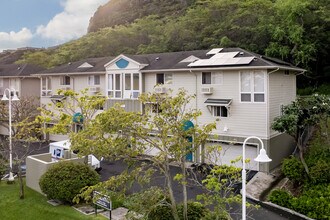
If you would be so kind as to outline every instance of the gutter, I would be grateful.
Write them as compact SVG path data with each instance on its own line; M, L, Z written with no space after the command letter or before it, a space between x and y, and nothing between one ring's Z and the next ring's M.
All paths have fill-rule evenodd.
M198 71L203 71L222 70L233 70L252 69L254 70L259 69L274 69L277 71L278 69L291 70L297 71L301 71L305 72L306 70L298 68L291 67L277 66L239 66L235 67L218 67L214 68L208 67L202 68L204 67L198 68L191 68L173 69L161 69L147 70L143 70L142 68L141 72L145 73L164 72L168 72L179 71L177 72L184 71L193 71L191 70Z
M66 75L64 76L73 75L84 75L99 74L106 74L106 71L102 72L73 72L57 73L43 73L31 74L31 76L35 76L39 77L44 76L53 76Z

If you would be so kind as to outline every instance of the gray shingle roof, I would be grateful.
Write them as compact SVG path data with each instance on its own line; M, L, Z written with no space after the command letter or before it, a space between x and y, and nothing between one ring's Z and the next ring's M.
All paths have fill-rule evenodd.
M77 73L82 72L80 73L97 72L105 72L105 70L104 65L113 59L115 57L103 57L99 58L89 58L74 62L55 67L55 68L50 69L40 72L40 74L59 73ZM85 63L87 63L93 66L94 67L90 67L80 68L78 67Z
M200 68L198 67L190 67L187 65L191 62L180 62L183 60L191 56L194 56L200 59L207 59L211 57L210 55L205 55L211 50L197 50L193 51L185 51L175 52L159 53L149 54L133 55L129 55L123 54L127 57L141 64L146 64L142 71L151 71L172 70L189 69ZM41 72L41 74L70 73L77 73L100 72L105 72L105 68L104 65L113 60L116 57L103 57L101 58L89 58L85 59L75 62L59 66L52 69L46 70ZM301 69L297 68L289 63L282 61L277 59L271 58L247 51L240 48L224 48L220 53L227 52L240 52L236 57L256 57L249 64L235 65L226 65L225 67L269 67L294 68L300 71ZM93 67L85 68L77 68L86 62L94 66ZM224 67L222 65L216 66L212 65L210 68ZM202 68L207 68L207 66L203 66Z
M30 76L31 74L35 74L45 69L39 66L28 64L6 64L4 65L0 65L0 77L13 77L26 76Z

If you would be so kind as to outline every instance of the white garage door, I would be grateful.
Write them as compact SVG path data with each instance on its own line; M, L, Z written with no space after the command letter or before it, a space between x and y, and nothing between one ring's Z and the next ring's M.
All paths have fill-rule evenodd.
M207 146L221 146L222 150L220 151L216 149L218 148L212 148L212 151L207 151L205 157L205 161L208 163L220 165L226 164L228 165L233 165L237 167L242 167L242 162L241 160L233 164L231 162L231 161L236 159L237 157L242 156L242 145L232 145L221 143L211 143L207 144L206 149L211 149ZM246 159L250 159L250 163L246 163L246 169L255 170L259 170L258 163L253 160L257 157L257 147L255 146L245 146L245 153Z

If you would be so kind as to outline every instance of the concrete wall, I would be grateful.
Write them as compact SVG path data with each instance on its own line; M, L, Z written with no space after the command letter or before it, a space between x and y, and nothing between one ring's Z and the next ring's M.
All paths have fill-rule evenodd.
M59 161L52 161L52 158L50 153L44 153L46 154L42 154L30 156L29 155L26 159L26 185L30 188L40 193L42 193L39 184L40 177L53 165ZM68 159L64 161L70 161L83 163L84 162L84 158L77 158L77 156L73 154L71 155L72 159Z
M292 154L293 150L294 152L295 144L294 139L290 136L286 134L281 134L272 138L268 141L269 147L269 156L272 160L269 165L269 170L271 170L280 165L283 159L283 158L287 157Z

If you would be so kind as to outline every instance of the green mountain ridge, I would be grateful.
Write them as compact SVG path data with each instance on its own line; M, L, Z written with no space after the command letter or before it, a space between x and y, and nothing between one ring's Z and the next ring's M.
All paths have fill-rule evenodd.
M94 15L90 20L88 32L94 32L106 27L113 27L117 25L123 25L131 23L137 19L145 17L149 15L157 15L161 17L174 16L179 16L183 14L189 5L190 6L195 0L110 0L109 2L102 6L98 8Z
M218 47L240 47L253 52L278 58L308 70L309 77L317 78L317 83L330 82L330 5L327 0L239 0L120 0L111 0L105 5L99 8L90 20L89 33L80 38L51 49L25 53L19 63L31 63L44 66L48 68L90 57L116 56L122 53L131 54L139 54L207 49Z

